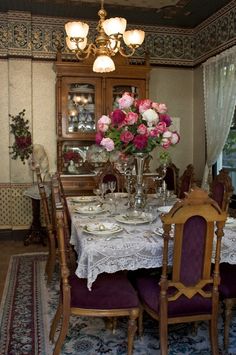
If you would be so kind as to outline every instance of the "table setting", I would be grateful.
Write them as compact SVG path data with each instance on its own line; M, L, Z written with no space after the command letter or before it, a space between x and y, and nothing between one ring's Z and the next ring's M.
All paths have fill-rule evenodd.
M135 270L139 268L153 268L161 266L162 262L162 256L163 238L160 232L161 222L156 206L151 205L146 207L145 211L137 211L130 209L127 203L127 195L124 194L114 193L113 200L110 201L111 196L106 196L102 203L103 213L98 213L90 214L89 207L94 206L94 203L98 203L102 200L98 199L92 203L89 201L80 205L82 206L86 205L87 213L79 213L77 204L74 204L72 197L67 198L68 205L71 216L72 223L71 234L71 243L74 247L78 255L78 266L76 272L77 276L87 278L87 285L90 290L93 283L96 279L99 273L106 272L115 272L119 270ZM116 208L112 202L115 198L119 201Z
M119 270L135 270L141 268L154 268L162 266L163 238L163 232L160 214L169 212L173 205L166 201L166 206L159 206L157 196L148 196L147 201L146 208L142 211L131 208L127 202L128 198L126 193L108 193L101 198L97 196L84 197L79 204L77 203L80 198L68 197L67 200L72 222L71 231L71 243L74 247L78 255L78 266L76 272L77 276L87 279L87 286L91 290L93 283L101 272L115 272ZM228 217L224 230L224 235L222 239L221 262L236 263L236 218ZM169 242L169 264L172 264L172 250L173 242L172 237ZM172 228L170 237L174 236L174 231Z

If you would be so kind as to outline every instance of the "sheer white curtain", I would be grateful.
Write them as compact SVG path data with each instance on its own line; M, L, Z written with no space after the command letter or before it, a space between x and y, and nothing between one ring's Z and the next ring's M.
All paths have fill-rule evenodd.
M204 188L208 188L208 175L211 170L212 165L215 163L223 148L227 138L232 120L236 103L236 46L235 46L206 61L203 65L204 92L205 110L206 137L207 143L207 159L202 184Z

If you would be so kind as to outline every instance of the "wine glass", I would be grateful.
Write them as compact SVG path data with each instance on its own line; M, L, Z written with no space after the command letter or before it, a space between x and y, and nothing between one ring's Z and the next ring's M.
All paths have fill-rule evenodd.
M101 189L102 195L103 200L105 197L105 195L108 190L108 184L106 183L101 183L99 187L100 191Z
M108 187L112 194L113 194L116 188L116 181L113 180L108 182Z

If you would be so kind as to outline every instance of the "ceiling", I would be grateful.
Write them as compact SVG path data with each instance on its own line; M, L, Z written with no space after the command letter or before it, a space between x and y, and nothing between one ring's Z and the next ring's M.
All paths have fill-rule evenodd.
M194 28L207 18L232 1L233 0L105 0L104 5L109 17L121 16L126 18L129 24L164 26L188 28ZM0 12L11 10L30 11L33 15L37 15L79 19L98 20L97 12L100 8L101 4L100 0L24 0L0 0Z

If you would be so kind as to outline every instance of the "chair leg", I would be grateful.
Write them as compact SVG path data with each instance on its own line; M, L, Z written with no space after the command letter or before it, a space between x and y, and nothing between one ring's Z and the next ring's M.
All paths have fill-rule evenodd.
M57 328L62 315L62 306L61 299L60 299L58 307L55 315L52 322L50 330L49 339L52 342L54 342L54 338L55 334Z
M142 336L143 334L143 311L144 313L143 307L140 306L140 311L138 321L138 330L139 336Z
M56 249L54 235L51 233L49 233L49 253L45 270L45 272L47 276L47 286L51 282L53 273L55 269L56 259Z
M225 299L224 302L225 307L224 316L224 347L226 351L228 349L229 339L229 331L232 315L233 299Z
M63 316L60 333L56 342L55 347L53 353L53 355L60 355L61 351L61 348L63 344L68 331L70 315L71 314L67 313L63 315Z
M139 313L138 309L137 311L131 311L130 318L129 316L128 329L128 350L127 354L130 355L132 355L133 351L133 347L134 337L137 330L137 320Z
M217 316L215 316L211 319L210 324L210 328L209 326L210 332L210 336L212 352L212 355L219 355L218 340L218 331L217 326L218 320Z

